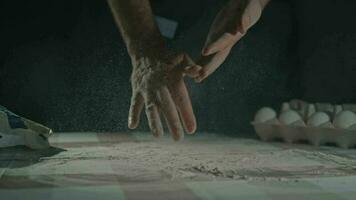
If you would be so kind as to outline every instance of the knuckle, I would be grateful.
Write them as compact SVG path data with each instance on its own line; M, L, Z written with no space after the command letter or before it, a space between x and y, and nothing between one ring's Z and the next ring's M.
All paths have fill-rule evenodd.
M202 70L200 74L200 77L204 78L208 76L208 68L207 70L206 68Z

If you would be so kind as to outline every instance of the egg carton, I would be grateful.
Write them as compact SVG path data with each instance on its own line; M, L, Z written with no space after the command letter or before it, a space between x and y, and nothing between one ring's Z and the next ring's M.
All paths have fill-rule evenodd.
M276 111L271 108L267 107L262 108L256 113L254 121L252 123L257 134L262 141L271 141L281 139L288 143L294 143L304 141L316 146L328 144L335 144L342 148L349 148L356 147L356 104L351 104L335 105L324 103L318 103L312 104L299 100L291 100L293 101L283 103L278 115Z

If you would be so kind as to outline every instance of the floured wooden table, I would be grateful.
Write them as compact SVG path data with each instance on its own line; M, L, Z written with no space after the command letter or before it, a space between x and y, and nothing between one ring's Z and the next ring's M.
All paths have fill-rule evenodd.
M77 200L84 199L153 199L157 200L164 199L303 199L353 199L356 194L356 149L345 150L333 147L321 147L317 148L307 145L291 145L279 143L267 143L256 140L206 134L199 133L193 136L187 136L183 142L174 142L167 136L159 140L153 139L149 133L56 133L50 139L53 148L43 151L35 151L20 147L0 149L0 197L5 200L22 199L50 200L55 199Z

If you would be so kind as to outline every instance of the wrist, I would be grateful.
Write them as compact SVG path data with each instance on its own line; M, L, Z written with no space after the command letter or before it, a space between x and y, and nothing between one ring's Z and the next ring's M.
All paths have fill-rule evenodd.
M271 0L259 0L261 5L262 9L265 8L265 7L269 2Z
M145 34L141 37L136 39L132 39L127 41L127 46L128 52L131 57L141 57L149 55L162 49L166 46L165 42L162 36L158 34L153 34L155 35L149 34Z

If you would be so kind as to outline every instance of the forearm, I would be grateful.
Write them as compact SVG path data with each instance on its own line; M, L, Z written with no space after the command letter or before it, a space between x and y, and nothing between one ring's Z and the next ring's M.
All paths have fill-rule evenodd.
M164 41L155 22L149 0L108 0L109 5L111 9L115 20L121 32L123 38L126 44L128 51L131 56L139 56L145 53L146 49L158 48L164 44Z
M259 0L261 4L262 8L263 8L271 1L269 0Z

